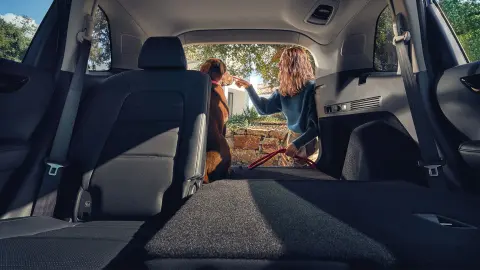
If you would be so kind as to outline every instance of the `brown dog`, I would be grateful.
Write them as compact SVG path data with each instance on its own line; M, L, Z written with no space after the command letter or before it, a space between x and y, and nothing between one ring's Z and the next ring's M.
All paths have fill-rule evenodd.
M208 183L217 180L227 178L231 164L231 155L229 146L225 137L226 133L226 123L228 119L229 112L227 99L226 99L222 85L228 85L233 83L233 78L227 73L225 64L219 59L213 58L208 60L201 66L200 71L209 75L212 80L212 89L210 102L209 115L208 135L207 142L206 174L204 179L204 183Z

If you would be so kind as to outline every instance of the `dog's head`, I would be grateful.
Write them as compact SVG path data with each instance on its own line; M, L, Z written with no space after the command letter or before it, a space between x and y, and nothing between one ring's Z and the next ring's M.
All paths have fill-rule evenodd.
M216 80L217 81L223 86L231 85L233 82L233 78L228 72L226 66L222 60L215 58L211 58L201 65L200 70L200 71L209 75L212 80Z

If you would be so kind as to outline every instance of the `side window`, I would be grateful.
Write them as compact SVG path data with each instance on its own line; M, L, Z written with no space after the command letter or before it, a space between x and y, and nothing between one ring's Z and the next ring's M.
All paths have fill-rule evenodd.
M54 0L0 0L0 58L11 60L21 63L40 24L47 12L53 1Z
M104 12L101 8L97 8L97 9L94 15L94 28L93 32L92 45L89 58L88 65L88 71L103 71L110 70L111 66L111 49L110 28L108 20Z
M453 29L456 35L458 40L463 48L470 61L474 62L476 61L480 61L480 0L439 0L438 3Z
M393 32L393 25L390 8L386 8L380 15L377 22L375 38L374 51L374 66L375 70L383 72L396 72L398 68L398 62L397 58L396 49L392 42L393 42L394 33Z

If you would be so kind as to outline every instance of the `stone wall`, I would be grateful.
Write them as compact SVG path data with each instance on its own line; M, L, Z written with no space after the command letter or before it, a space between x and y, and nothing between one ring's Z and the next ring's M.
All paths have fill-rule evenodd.
M232 165L247 165L267 154L275 151L281 148L286 148L289 132L285 125L280 127L271 128L263 127L256 127L239 129L232 131L227 131L227 138L232 154ZM292 164L291 160L282 155L278 155L273 158L264 164L264 166L291 166Z

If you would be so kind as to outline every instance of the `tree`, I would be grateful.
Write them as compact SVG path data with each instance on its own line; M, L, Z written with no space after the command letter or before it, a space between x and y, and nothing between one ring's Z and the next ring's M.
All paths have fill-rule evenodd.
M392 13L390 8L386 8L380 15L377 22L377 27L375 39L374 60L374 68L379 71L396 71L398 66L395 46L392 44L394 35L393 30Z
M88 67L89 70L95 70L99 69L106 70L110 69L111 65L111 48L110 31L108 21L103 11L99 8L97 8L93 18L94 22L94 27L92 39L92 44L89 58Z
M278 86L278 65L281 54L285 48L291 47L291 45L267 44L209 44L205 45L189 45L185 46L186 56L190 63L196 63L194 68L198 69L202 62L209 58L215 57L223 60L227 66L230 73L237 76L247 78L254 73L258 73L263 78L263 83L271 87ZM314 66L313 56L309 53L313 68Z
M19 16L12 22L8 22L0 17L0 58L8 59L14 61L21 62L26 52L37 29L37 26L34 24L32 19L26 16Z
M480 0L441 0L438 2L453 28L470 61L476 61L480 60Z

